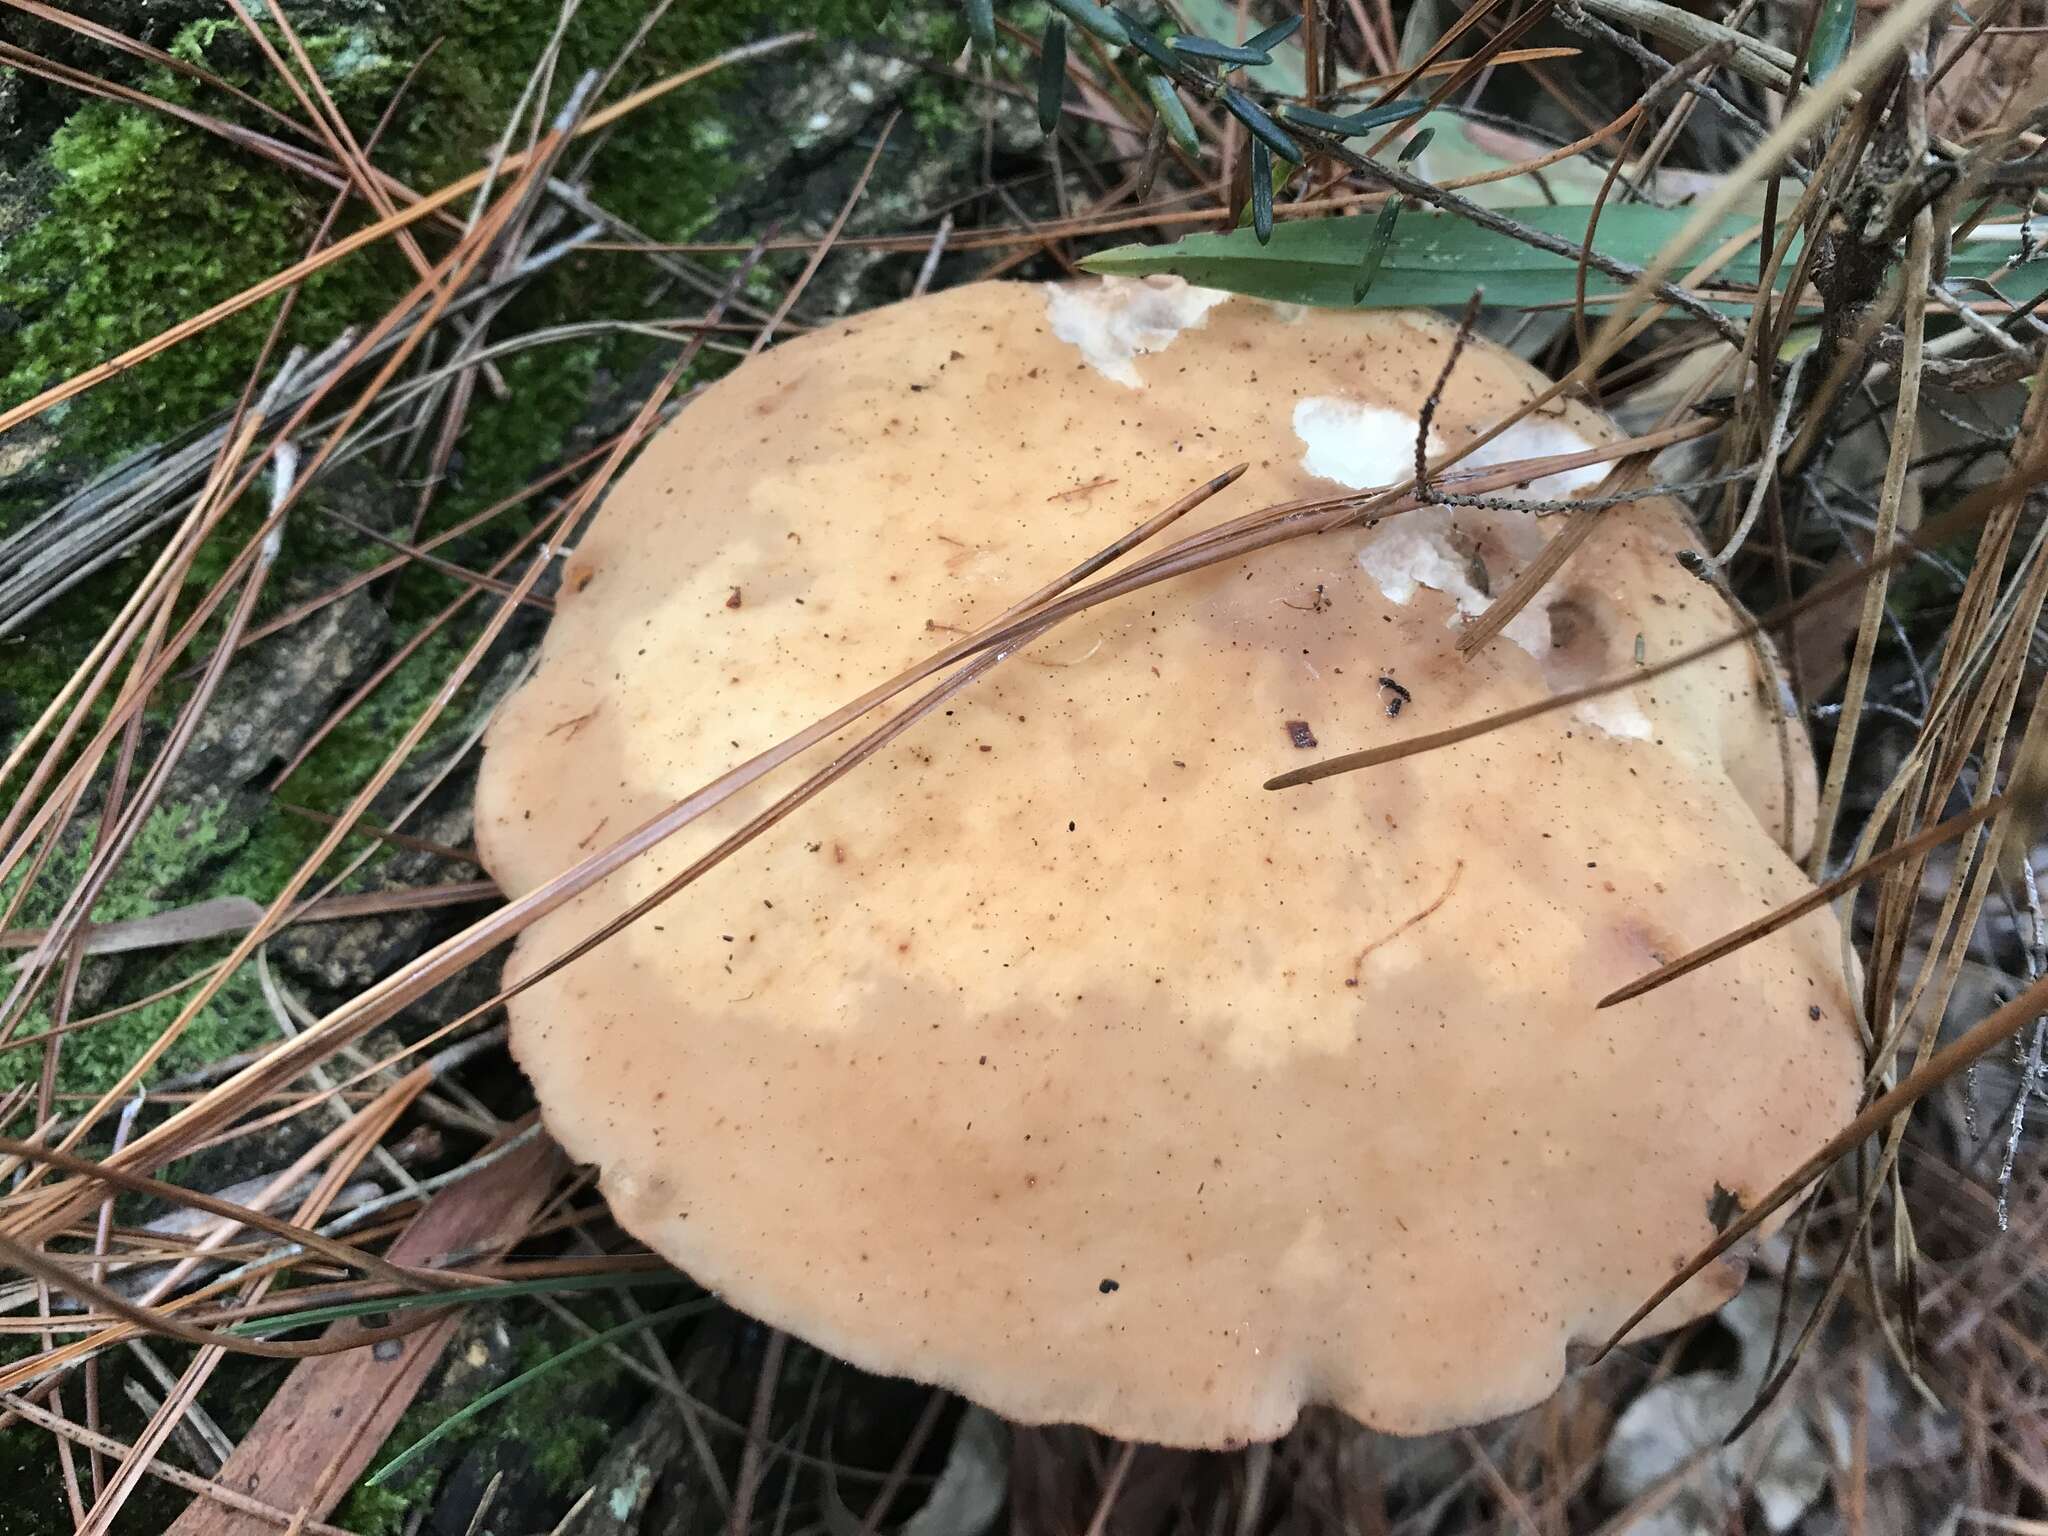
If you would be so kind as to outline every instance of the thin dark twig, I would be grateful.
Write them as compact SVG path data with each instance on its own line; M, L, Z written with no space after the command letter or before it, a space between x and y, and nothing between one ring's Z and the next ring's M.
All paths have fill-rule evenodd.
M790 313L829 253L864 194L900 115L900 111L892 114L883 126L865 165L823 239L819 241L798 278L749 348L749 355L757 353L772 341L777 330Z
M1596 1008L1607 1008L1633 999L1738 950L1834 900L1872 876L1959 835L2005 809L2006 796L1996 794L1982 804L1925 830L1848 870L1756 920L1610 992L1596 1003Z
M1484 287L1475 287L1460 318L1444 363L1420 411L1414 441L1414 482L1416 494L1425 499L1433 499L1428 468L1427 440L1444 392L1473 331L1483 299Z
M788 1335L779 1329L771 1329L763 1355L727 1525L727 1536L747 1536L755 1495L760 1483L773 1403L788 1343Z
M1556 0L1555 15L1564 26L1583 35L1597 36L1628 56L1655 79L1666 74L1670 67L1669 61L1602 19L1588 12L1575 0ZM1673 82L1677 87L1704 101L1761 140L1769 134L1767 126L1714 87L1688 74ZM1788 155L1787 164L1803 179L1811 173L1794 157ZM1732 44L1734 39L1723 39L1723 44Z
M939 1417L950 1400L950 1393L935 1388L930 1392L915 1424L896 1457L860 1525L855 1536L875 1536L916 1460L937 1424Z
M1927 1095L2048 1010L2048 978L2043 979L1936 1051L1904 1080L1871 1102L1840 1131L1668 1279L1614 1330L1594 1358L1596 1363L1668 1297L1735 1244L1755 1231L1779 1208L1831 1168L1838 1159L1920 1102Z

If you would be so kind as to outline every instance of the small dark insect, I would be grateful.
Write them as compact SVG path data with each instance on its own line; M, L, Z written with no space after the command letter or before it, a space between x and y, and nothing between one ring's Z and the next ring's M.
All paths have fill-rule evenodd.
M1412 693L1406 687L1390 676L1382 675L1378 679L1378 686L1388 692L1385 711L1388 717L1397 717L1405 704L1412 701Z
M1308 722L1300 720L1286 721L1286 728L1291 744L1298 749L1312 749L1319 745Z
M1100 1281L1098 1289L1100 1294L1109 1295L1119 1290L1119 1284L1115 1279L1106 1278Z
M1707 1206L1708 1217L1717 1232L1724 1231L1734 1219L1743 1212L1744 1206L1739 1196L1716 1181Z
M1325 594L1325 584L1317 583L1311 601L1306 604L1295 603L1282 600L1282 605L1298 611L1321 613L1333 606Z

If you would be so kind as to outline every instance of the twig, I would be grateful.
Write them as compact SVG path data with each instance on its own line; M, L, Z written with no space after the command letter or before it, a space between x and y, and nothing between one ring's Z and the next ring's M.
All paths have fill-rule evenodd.
M811 281L864 194L895 125L901 114L893 111L879 132L876 142L859 176L822 240L817 244L802 271L749 349L749 355L756 354L772 341L776 332Z
M954 225L954 216L949 210L942 218L932 238L931 244L912 286L911 297L920 296L928 290L936 272Z
M748 1536L754 1499L761 1479L763 1450L768 1438L770 1417L789 1337L780 1329L770 1329L757 1379L754 1399L726 1528L727 1536Z
M1894 427L1881 498L1873 553L1889 553L1897 538L1909 464L1917 437L1916 415L1922 374L1921 353L1933 227L1932 211L1923 208L1913 221L1909 235L1904 295L1905 353L1901 363ZM1890 564L1876 562L1864 587L1862 613L1843 699L1844 709L1838 724L1823 786L1807 870L1817 880L1829 857L1834 826L1839 813L1885 604Z
M1789 428L1790 417L1796 400L1798 379L1805 363L1812 354L1810 349L1800 353L1791 366L1784 383L1778 409L1762 453L1756 479L1743 515L1720 550L1706 559L1706 567L1718 576L1746 543L1759 519L1775 477L1777 466Z

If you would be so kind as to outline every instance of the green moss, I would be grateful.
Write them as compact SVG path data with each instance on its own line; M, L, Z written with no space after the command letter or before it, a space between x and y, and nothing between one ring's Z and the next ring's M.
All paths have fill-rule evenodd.
M587 1410L607 1398L623 1371L603 1350L595 1350L554 1369L464 1424L458 1433L475 1440L487 1440L514 1447L552 1494L566 1493L589 1468L613 1430L611 1425ZM518 1331L514 1375L538 1368L584 1338L550 1313L539 1313L530 1327ZM616 1326L622 1318L601 1315L590 1320L598 1329Z
M903 95L907 118L926 152L936 151L966 134L980 134L985 97L939 75L921 75L911 80ZM947 59L957 56L965 40L964 12L956 5L926 11L900 7L893 11L881 30L885 41L907 58ZM1004 38L1000 44L997 74L1034 78L1035 57ZM1037 32L1044 21L1033 13L1038 7L1027 6L1004 15L1026 31Z
M431 1500L439 1475L428 1467L402 1470L390 1484L374 1486L359 1482L339 1507L333 1520L359 1536L393 1536L405 1527L409 1514L424 1501ZM372 1472L393 1456L440 1427L464 1406L459 1396L444 1390L414 1399L369 1465ZM449 1440L458 1443L475 1432L467 1424L452 1431Z
M24 1423L0 1431L0 1487L8 1491L0 1501L0 1536L44 1536L69 1528L70 1523L50 1435Z
M234 975L152 1069L146 1081L180 1074L275 1039L278 1033L252 966L243 966ZM100 1093L117 1081L175 1018L193 993L186 991L63 1037L57 1081L59 1092ZM144 996L224 959L231 947L226 940L179 947L175 959L145 967L132 991ZM40 1049L0 1052L0 1091L38 1079L42 1067ZM45 1029L49 1021L45 1010L31 1010L27 1033Z
M11 405L154 336L301 258L331 203L332 190L204 130L125 103L91 102L76 109L45 146L47 206L0 247L0 363L0 407ZM306 33L306 47L360 139L378 122L413 62L435 43L375 149L378 162L407 185L426 190L475 169L497 139L559 15L553 0L443 0L387 10L379 20ZM597 199L663 239L692 234L731 188L759 122L750 101L800 56L793 52L708 77L646 106L608 134L587 178ZM47 414L67 465L92 468L196 425L241 390L279 303L268 299ZM542 348L504 362L510 398L477 397L461 450L460 468L435 515L452 518L516 487L546 464L582 413L600 376L624 377L648 354L648 342L623 339ZM961 23L950 5L904 7L887 0L731 0L715 6L677 7L650 34L612 88L614 96L781 29L810 26L828 49L843 38L880 36L901 48L957 50ZM63 682L124 596L133 574L118 566L95 576L39 619L35 646L0 645L0 736L32 718ZM389 241L317 273L298 293L286 340L317 346L382 314L414 278ZM568 261L519 293L497 327L501 335L591 314L591 295L615 281L645 283L645 268L629 256L594 253ZM299 110L237 23L209 19L184 26L171 49L295 114ZM645 16L643 0L587 0L577 13L555 75L557 101L583 70L608 66ZM155 97L274 134L276 123L179 75L143 67L130 82ZM440 579L415 571L401 588L407 622L453 593ZM307 515L291 529L286 566L333 547ZM219 569L244 518L239 513L194 567L195 588ZM927 138L947 131L941 92L921 92L914 113ZM0 503L0 531L41 506L33 494ZM418 236L432 254L446 249L446 231L423 227ZM359 539L347 541L351 561L374 557ZM340 227L359 228L364 210L354 205Z
M261 860L238 857L251 843L251 828L223 799L206 799L158 809L145 821L129 853L92 910L95 922L110 922L145 916L190 898L185 894L202 887L212 896L243 895L265 901L279 886L266 884L273 850L265 847ZM64 1037L57 1085L64 1091L97 1092L112 1084L175 1018L192 994L183 992ZM151 1076L171 1075L249 1048L275 1035L275 1025L251 967L238 970L167 1054ZM224 939L103 962L122 966L121 998L145 997L225 958L232 945ZM22 922L37 926L51 921L86 868L91 848L92 825L82 822L67 834L23 904ZM40 1050L0 1051L0 1091L37 1078L42 1068ZM31 1009L23 1032L36 1034L50 1025L46 1008ZM22 877L12 875L4 893L10 896Z
M418 1501L411 1493L359 1484L345 1497L334 1518L334 1523L359 1536L398 1536L405 1528L407 1519Z
M95 904L90 918L96 922L111 922L145 915L162 907L162 893L174 889L235 852L248 838L248 826L234 822L223 799L206 799L179 806L161 807L146 818L123 862ZM91 861L94 822L75 823L52 854L23 905L20 921L30 926L50 922ZM13 873L0 892L10 900L26 873L25 869Z
M96 101L73 112L46 149L56 179L45 212L0 250L0 302L22 318L0 359L0 404L12 404L145 340L299 259L328 207L332 191L200 129L133 106ZM409 90L376 156L384 167L419 190L446 183L476 167L496 140L555 23L557 6L526 0L454 0L401 13L389 28L355 27L307 36L307 50L359 136L366 135L406 73L406 62L441 40ZM269 300L53 412L69 458L94 464L185 427L233 399L275 311ZM716 77L653 102L627 122L598 161L591 184L601 203L667 237L690 231L707 216L734 173L712 140L740 131L717 105L734 84ZM804 9L782 0L743 0L671 13L643 44L620 87L676 71L799 19L832 37L872 34L890 9L884 0L840 0ZM288 336L316 344L382 313L413 278L388 242L318 273L303 286ZM579 10L556 74L558 94L584 70L606 67L645 16L642 0L591 0ZM233 23L206 20L184 28L173 50L296 112L289 97ZM273 132L277 125L168 72L151 70L137 83L152 95Z
M283 787L284 796L331 813L346 805L386 758L400 737L418 720L467 649L470 639L445 627L428 639L335 729ZM413 760L425 761L437 746L450 745L465 727L465 694L475 691L473 678L417 749Z
M99 101L77 108L47 144L48 206L0 247L0 307L15 323L0 329L0 407L9 406L151 337L300 259L331 202L331 190L205 131L141 108ZM416 189L432 188L476 168L497 138L559 14L551 0L448 0L391 10L381 22L307 34L305 45L361 138L385 110L411 62L437 40L375 151L379 164ZM796 54L710 76L643 109L610 133L588 177L596 198L665 239L696 230L737 177L735 154L756 131L747 98ZM240 392L277 308L269 299L47 414L66 464L94 468L195 425ZM585 410L599 376L623 377L648 354L648 342L624 339L544 347L504 362L510 398L479 394L439 517L453 518L515 488L544 467ZM614 95L783 28L808 24L828 40L902 31L901 8L882 0L833 0L810 7L779 0L738 0L670 12L620 76ZM93 577L39 619L35 645L0 643L0 738L31 719L63 683L125 596L133 573L118 565ZM388 242L317 273L298 294L286 340L317 346L382 314L414 278ZM569 261L519 293L497 327L500 335L591 314L591 295L615 281L645 283L645 268L629 256L594 254ZM172 50L296 113L297 108L237 24L215 20L186 25ZM583 69L607 66L646 14L641 0L587 0L578 13L556 74L558 99ZM268 132L277 124L170 72L143 68L131 82L150 94ZM455 588L417 570L402 585L403 623L446 601ZM289 534L286 569L336 548L315 516L299 516ZM191 578L195 590L218 572L247 517L239 512L202 553ZM31 494L0 502L0 532L42 506ZM430 252L446 250L446 232L425 228L419 237ZM350 538L347 559L361 561L379 553ZM341 227L361 227L358 205Z
M53 136L46 153L57 177L44 215L0 248L0 302L21 316L0 377L0 401L13 404L94 364L129 349L303 256L331 194L194 128L155 113L112 102L92 102L78 109ZM167 355L68 403L49 418L63 433L68 457L105 463L121 450L175 434L227 402L242 385L275 312L275 300L233 316ZM366 252L313 277L304 286L290 331L292 339L324 339L377 308L396 282L393 252ZM387 58L334 81L345 97L395 84L396 63ZM202 105L191 82L161 71L144 88L180 105ZM186 30L179 51L199 57L195 31ZM321 40L331 61L340 50Z
M547 1493L558 1496L574 1492L614 1433L614 1426L588 1410L611 1397L623 1370L604 1351L593 1351L547 1374L447 1432L430 1456L397 1473L389 1485L355 1487L337 1510L335 1521L362 1536L386 1536L403 1529L414 1509L433 1499L442 1471L467 1447L489 1448L504 1466L526 1466L539 1476ZM413 1402L370 1464L373 1471L455 1417L479 1392L444 1388ZM504 1379L540 1365L583 1338L551 1313L528 1307L519 1307L514 1359ZM593 1327L613 1327L621 1318L601 1314L590 1319Z

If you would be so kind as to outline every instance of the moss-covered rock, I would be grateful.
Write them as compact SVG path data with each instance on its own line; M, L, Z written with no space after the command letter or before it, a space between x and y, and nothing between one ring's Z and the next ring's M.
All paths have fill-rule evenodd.
M93 905L92 921L108 923L140 918L204 899L239 896L267 905L312 846L316 830L276 809L255 787L262 776L303 739L382 652L388 625L379 606L362 597L331 606L306 625L263 643L230 668L156 809L143 822L126 856ZM96 1092L115 1080L178 1014L190 995L185 988L63 1037L57 1085L65 1090ZM83 969L71 1017L77 1019L162 992L222 961L232 946L224 940L93 959ZM278 1027L247 967L235 973L159 1065L156 1076L174 1075L274 1039ZM67 827L22 902L19 922L35 927L53 920L89 865L100 829L97 814L80 817ZM0 1050L0 1090L37 1078L42 1062L39 1049ZM46 1006L36 1007L23 1033L39 1033L52 1022ZM17 872L3 890L10 897L24 877Z
M0 160L0 314L0 405L13 404L246 288L303 255L334 197L331 188L191 123L120 102L83 101L34 78L0 74L9 87L1 113L14 128ZM380 167L420 191L430 190L478 166L502 131L555 25L557 6L532 0L450 0L413 6L294 4L286 6L327 89L361 140L397 100L375 154ZM749 168L740 147L786 127L755 107L794 67L789 55L724 72L649 105L620 127L593 164L589 185L599 203L662 238L682 238L707 221ZM63 453L91 464L188 424L238 390L275 311L268 301L63 408ZM644 82L702 62L739 43L802 25L820 35L798 77L858 41L936 33L933 8L851 0L795 6L780 0L731 0L715 6L676 7L646 36L624 78ZM99 6L99 18L296 115L300 108L248 36L216 5L127 0ZM306 147L288 128L216 89L38 23L29 32L47 51L181 108ZM319 342L382 311L414 276L387 245L349 258L309 280L297 300L287 338ZM646 15L640 0L590 0L577 11L555 73L556 97L583 71L608 66ZM364 211L358 202L342 220L352 228Z

